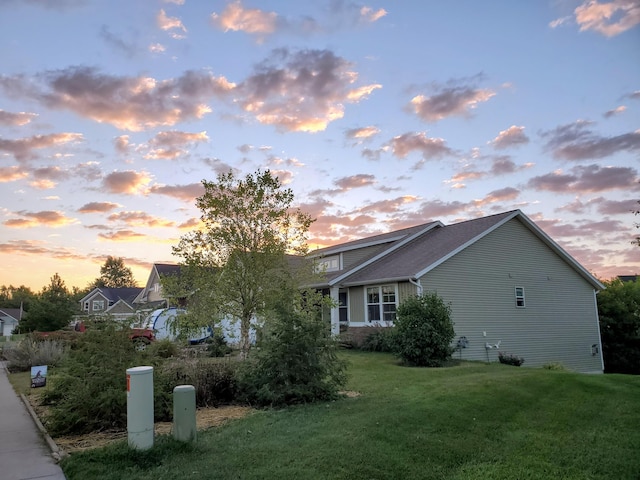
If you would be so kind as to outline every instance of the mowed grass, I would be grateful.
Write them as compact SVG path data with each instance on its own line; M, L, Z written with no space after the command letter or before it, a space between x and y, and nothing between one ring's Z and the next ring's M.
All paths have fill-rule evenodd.
M394 358L385 354L344 352L350 363L349 390L360 392L360 396L327 403L277 410L259 411L248 417L199 434L196 444L180 444L167 437L158 438L153 449L145 452L132 451L123 443L102 449L72 455L61 463L68 479L159 479L190 478L223 479L536 479L640 479L640 377L617 375L586 375L567 372L512 367L498 364L467 363L443 369L419 369L399 366Z

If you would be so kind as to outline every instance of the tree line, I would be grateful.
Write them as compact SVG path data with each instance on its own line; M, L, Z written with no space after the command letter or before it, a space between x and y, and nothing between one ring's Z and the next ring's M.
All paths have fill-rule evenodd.
M80 313L79 301L90 292L97 287L119 288L136 286L132 271L124 263L124 258L108 256L100 269L100 276L83 288L76 287L68 288L58 273L54 274L47 285L37 292L23 285L16 287L12 285L0 285L0 308L23 309L23 315L16 333L27 333L33 331L54 331L64 328L69 325L74 315Z

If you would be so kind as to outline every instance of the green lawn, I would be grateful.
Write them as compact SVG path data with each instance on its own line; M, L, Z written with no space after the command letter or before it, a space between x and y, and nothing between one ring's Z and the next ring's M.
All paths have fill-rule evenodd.
M200 433L196 445L181 445L166 437L158 439L154 448L147 452L130 452L125 443L89 452L74 454L62 463L67 479L163 479L186 478L229 479L457 479L634 479L640 478L640 377L617 375L585 375L566 372L512 367L498 364L464 363L459 366L440 369L419 369L398 366L394 358L384 354L344 352L351 363L349 389L360 393L360 397L343 399L332 403L261 412L219 428Z

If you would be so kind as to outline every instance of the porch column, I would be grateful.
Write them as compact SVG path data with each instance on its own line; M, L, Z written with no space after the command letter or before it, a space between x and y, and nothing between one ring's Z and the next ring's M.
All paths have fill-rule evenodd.
M330 296L334 304L331 309L331 313L330 317L331 321L331 335L335 336L339 335L340 331L339 316L339 287L330 287Z

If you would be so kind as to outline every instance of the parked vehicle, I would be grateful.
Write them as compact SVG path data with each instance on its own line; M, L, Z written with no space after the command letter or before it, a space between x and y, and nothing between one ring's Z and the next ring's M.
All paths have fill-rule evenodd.
M174 340L178 337L175 332L173 323L176 319L178 315L186 313L185 309L172 307L154 310L143 322L141 331L149 330L153 332L155 339L159 340L166 339ZM189 337L188 340L190 344L197 344L202 342L213 335L211 327L201 328L201 331Z

